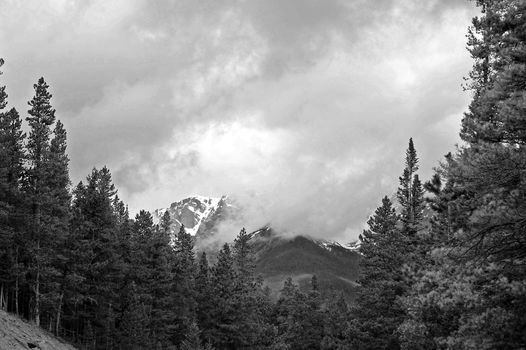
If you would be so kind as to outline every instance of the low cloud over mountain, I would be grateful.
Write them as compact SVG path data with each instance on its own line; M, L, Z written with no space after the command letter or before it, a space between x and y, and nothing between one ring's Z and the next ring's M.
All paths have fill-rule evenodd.
M460 94L460 85L471 64L465 49L465 28L475 10L467 1L306 1L204 1L197 7L193 1L162 2L98 1L4 2L0 14L0 39L10 102L23 113L37 77L44 75L56 97L52 102L69 133L72 178L75 182L83 178L93 166L109 165L122 196L134 213L143 208L152 210L194 193L235 196L248 208L245 225L254 227L270 219L285 232L294 230L341 239L355 239L368 215L384 194L392 193L396 184L408 138L413 135L420 156L424 178L457 140L458 125L469 96Z

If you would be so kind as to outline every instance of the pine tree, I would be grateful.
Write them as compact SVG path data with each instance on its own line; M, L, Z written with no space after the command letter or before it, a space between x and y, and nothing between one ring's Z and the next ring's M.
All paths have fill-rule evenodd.
M525 199L526 187L524 183L526 164L525 136L526 124L524 120L525 102L524 92L526 88L524 84L526 66L523 60L526 56L525 43L525 19L523 15L526 5L520 1L505 0L476 2L482 9L482 16L474 19L468 42L469 48L475 61L470 77L474 94L469 111L463 118L462 138L468 142L468 146L460 150L449 166L453 191L460 194L454 203L460 213L459 217L464 216L462 234L457 237L465 248L464 257L495 261L517 270L526 257L526 244L522 238L526 225L522 213L526 211Z
M196 302L197 307L196 310L196 318L199 328L203 331L204 337L207 341L210 340L209 333L213 326L213 320L210 312L214 307L212 294L210 270L206 253L202 251L199 261L198 269L195 280Z
M124 308L120 326L122 334L121 338L119 340L119 347L127 349L136 349L151 348L149 339L147 327L145 327L145 307L142 302L141 304L140 297L141 292L137 291L137 287L133 281L132 281L127 289L127 293L125 297L124 304L126 307Z
M464 192L461 201L455 201L469 214L470 234L463 237L467 245L471 245L469 252L475 255L495 256L499 254L501 260L526 257L526 245L521 238L526 226L521 215L514 214L526 210L523 199L524 195L524 169L526 165L525 145L526 141L524 82L526 76L524 60L526 56L525 42L524 13L526 6L522 1L502 0L489 1L481 0L476 3L481 7L482 15L474 18L468 37L468 47L474 60L468 87L474 92L468 113L464 115L461 136L468 144L455 158L451 171L455 178L455 192Z
M213 350L209 342L204 347L200 338L200 331L198 325L193 321L188 328L188 331L181 345L180 350Z
M273 348L282 349L319 349L323 340L324 324L324 314L321 308L321 302L317 284L317 279L314 275L311 280L311 291L306 294L300 291L290 278L286 280L276 307L276 311L278 328L278 334L274 341Z
M406 311L406 318L398 329L399 338L403 349L435 349L440 347L438 339L448 332L459 320L463 312L460 308L456 310L448 308L440 311L432 302L423 302L426 298L425 293L434 293L443 288L440 284L444 283L446 278L443 273L447 274L454 271L449 270L447 258L443 255L443 250L453 237L452 233L455 225L453 214L450 202L454 195L451 191L451 182L447 181L444 187L442 177L447 178L448 166L444 163L433 176L431 180L425 184L425 188L433 196L427 198L433 213L431 220L429 240L425 242L420 241L419 249L423 246L433 253L421 260L419 268L408 270L410 279L414 282L406 295L400 299ZM436 279L437 277L442 279L439 284ZM445 160L450 160L449 154Z
M405 257L404 262L406 271L418 269L423 265L430 248L429 236L425 226L424 217L425 202L424 195L424 189L417 173L419 168L417 154L412 139L410 139L408 148L406 152L405 167L403 171L403 176L399 178L400 182L400 186L397 191L397 198L401 207L400 219L402 226L399 239L401 244L399 248L402 253ZM406 284L414 283L409 276L405 276Z
M311 348L320 346L323 338L323 334L325 323L324 315L326 315L322 309L322 303L323 301L321 297L318 280L316 275L311 276L311 289L307 295L306 311L303 317L303 328L309 331L301 337L305 345L297 348Z
M300 293L298 286L293 281L291 277L288 277L284 282L283 288L280 291L279 298L275 306L274 315L275 319L273 323L276 325L277 331L277 335L274 339L273 348L278 349L287 349L289 346L289 330L293 325L293 316L296 306L296 297L298 293Z
M406 286L403 281L402 268L404 263L403 244L400 233L397 227L398 217L389 199L386 195L382 200L382 204L368 220L369 229L364 231L360 238L361 242L360 251L363 257L360 263L361 277L359 281L361 286L358 295L355 306L352 311L354 319L348 338L357 349L384 349L396 347L397 343L396 331L405 316L402 308L396 300L405 293Z
M34 86L35 96L27 103L32 108L28 111L29 115L26 119L31 127L27 145L29 165L26 176L27 181L26 190L28 198L30 211L30 219L29 228L31 245L30 250L31 259L29 269L31 276L31 285L34 299L32 313L36 324L40 325L41 310L42 304L43 281L46 281L52 254L52 246L54 242L48 225L49 217L44 211L51 199L46 185L50 175L46 163L49 156L50 146L51 126L55 120L55 112L50 103L51 95L48 91L49 87L42 77Z
M171 220L170 213L166 210L161 218L159 225L159 232L163 234L161 235L168 236L169 240L170 244L172 231L171 226Z
M234 292L234 298L236 305L233 307L236 312L234 326L234 337L233 341L236 347L253 347L257 340L257 335L258 327L256 318L255 301L255 293L254 258L249 244L250 236L243 227L234 241L233 248L233 256L235 273Z
M174 248L175 250L175 262L173 274L173 290L172 295L173 299L172 306L174 308L175 316L174 324L175 328L172 338L172 342L177 345L181 343L192 321L196 319L195 284L195 255L193 249L194 245L194 241L192 236L186 232L182 225L176 237Z
M234 289L235 291L235 278L234 263L229 244L225 243L219 252L217 261L212 270L211 277L211 300L213 307L210 311L211 318L213 323L211 328L205 334L205 339L209 339L216 348L228 348L234 346L235 329L234 328L236 319L235 300Z
M399 179L400 183L397 193L397 198L401 207L401 214L400 219L403 224L405 234L410 237L415 236L420 227L420 219L422 218L424 206L423 191L420 181L416 172L418 171L418 159L412 138L410 138L408 148L406 152L405 167L402 175Z
M131 328L136 326L130 326L130 318L136 317L131 312L132 306L135 301L135 287L133 259L133 221L129 216L129 212L127 207L120 199L116 193L112 203L115 219L115 244L114 251L117 255L114 261L114 270L113 279L116 289L116 298L110 306L109 311L113 310L114 330L112 342L117 348L129 346L130 342L129 333ZM131 320L131 325L135 322Z
M463 218L454 215L459 213L453 208L453 201L459 197L460 193L455 193L449 172L452 160L451 153L445 156L445 162L440 164L435 173L430 180L424 184L424 188L431 195L425 199L432 211L429 228L431 236L431 245L430 250L434 247L442 247L450 240L454 239L454 231L462 225Z
M1 275L6 277L1 281L3 294L1 293L0 301L7 301L3 304L9 304L7 296L8 288L12 291L14 306L10 308L18 314L19 310L20 263L20 257L22 253L22 246L21 234L23 230L23 197L20 186L23 174L23 165L25 154L23 146L25 135L21 129L22 122L17 112L14 108L5 113L0 113L0 198L3 198L0 202L0 239L3 243L0 249Z
M61 122L57 121L50 144L49 153L46 163L47 171L46 187L49 194L49 201L43 212L46 212L48 219L47 225L52 231L54 243L52 249L54 257L50 260L52 275L49 280L52 284L47 299L48 307L53 314L50 318L54 318L54 325L51 327L57 332L59 328L63 301L69 270L69 262L70 252L65 251L69 248L69 226L71 198L69 188L70 184L68 164L69 164L69 159L66 152L66 132Z
M240 286L240 288L248 288L250 284L254 278L254 267L255 269L254 257L249 243L251 236L247 233L245 229L243 228L235 239L233 247L234 257L236 269Z
M524 96L526 71L525 57L526 27L524 14L526 5L523 1L505 0L480 0L476 2L482 11L481 16L474 18L468 37L468 46L474 60L468 87L474 94L468 111L463 118L461 136L467 145L449 158L442 172L445 182L444 190L436 182L427 186L435 195L434 207L437 219L432 230L438 233L429 262L416 274L417 282L413 284L410 296L404 300L409 317L399 330L404 348L507 349L518 349L526 346L526 338L522 329L526 328L526 292L526 275L524 271L526 246L522 238L526 226L522 213L526 212L524 170L526 166L524 114L525 110Z
M9 260L10 250L13 245L13 235L12 230L8 223L8 214L10 207L7 197L10 187L8 183L9 162L8 159L8 122L6 122L6 113L1 111L7 106L7 95L5 86L0 86L0 163L0 234L0 238L3 243L0 247L0 257L6 264L0 267L3 276L8 276L13 264L8 262ZM4 309L4 289L9 281L9 278L1 280L0 309ZM4 64L4 60L0 58L0 67ZM3 73L0 70L0 75Z
M56 216L61 217L67 216L69 211L70 199L71 198L69 190L70 183L68 166L69 164L69 158L66 152L66 131L63 124L58 120L53 131L53 138L50 143L50 148L49 157L47 160L47 165L50 169L49 170L50 175L48 179L48 185L49 189L52 193L53 198L55 202L53 208L57 211Z
M71 231L75 238L77 258L74 267L77 275L81 276L83 282L79 287L74 298L76 304L67 307L76 312L73 316L75 322L75 333L83 334L85 325L90 324L95 334L96 346L104 346L106 322L109 317L113 317L114 312L109 312L109 306L116 308L120 312L125 312L121 308L118 291L122 267L120 250L121 244L118 240L119 229L116 212L113 206L115 199L116 191L111 179L110 171L105 166L101 170L93 169L92 173L87 177L86 185L80 182L74 190L73 213Z
M25 157L24 144L25 134L21 129L21 120L17 111L13 108L6 112L2 112L7 104L6 86L0 86L0 93L0 243L0 309L8 309L19 314L19 293L21 278L20 267L21 245L20 233L22 232L23 224L22 202L23 198L20 188L23 171L23 164ZM0 68L4 61L0 58Z
M236 348L250 348L254 349L264 346L268 341L267 337L269 330L267 315L267 301L262 290L262 282L257 279L255 273L255 257L250 244L251 235L243 228L235 239L233 246L233 253L235 276L233 296L235 314L234 316L235 320L233 330L233 343Z
M153 246L154 240L154 227L152 215L148 211L141 210L136 216L133 224L131 242L131 263L130 270L134 288L131 297L133 301L134 310L131 310L133 317L139 317L141 325L140 333L141 335L141 345L147 347L151 346L150 341L156 341L151 336L153 332L151 326L153 323L152 313L153 305L153 290L155 266Z
M325 350L342 350L350 348L350 342L348 338L349 321L351 317L347 303L342 293L332 295L328 298L326 310L325 309L323 338L321 344L320 349Z
M123 283L128 291L126 297L128 301L124 306L127 316L133 319L125 321L132 325L139 316L141 324L141 334L145 335L141 341L142 346L149 347L156 346L165 347L171 345L170 338L173 334L176 321L176 314L178 310L174 309L172 283L173 278L172 269L174 262L174 251L169 244L170 238L169 228L160 229L158 225L154 225L152 215L148 212L141 210L135 219L131 232L130 257L123 262L129 264L123 277Z
M265 286L263 276L258 274L255 280L255 297L252 298L254 305L253 309L255 310L254 318L254 322L257 329L256 333L254 337L256 339L253 348L258 349L267 349L271 346L276 334L276 330L272 322L273 306L273 302L271 298L271 290L269 286Z
M173 279L172 267L175 262L175 253L173 249L170 245L170 238L171 232L169 224L170 222L170 215L166 211L161 220L161 225L154 230L154 236L151 242L152 266L151 279L149 287L152 299L152 312L151 337L154 342L165 345L169 343L170 336L173 332L173 326L175 315L175 311L172 307L171 297L172 287L171 283Z
M474 61L473 68L469 76L467 88L473 92L473 98L468 111L463 118L461 136L466 141L472 144L480 144L485 142L526 145L526 131L523 117L526 112L523 81L526 77L524 66L526 58L524 19L523 15L526 10L526 5L523 1L509 0L478 0L477 4L481 9L482 15L474 18L468 33L468 49Z

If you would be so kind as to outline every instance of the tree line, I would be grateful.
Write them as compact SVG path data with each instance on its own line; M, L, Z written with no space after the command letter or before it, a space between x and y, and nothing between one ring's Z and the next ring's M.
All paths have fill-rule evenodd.
M460 135L464 143L454 154L447 154L430 180L422 185L417 177L418 159L411 140L406 155L406 166L396 195L402 212L397 214L390 199L386 197L369 221L369 228L361 235L362 268L361 289L350 318L351 349L525 349L526 343L526 203L526 2L510 0L476 0L482 14L474 18L468 32L468 49L474 61L473 68L464 87L474 94L468 110L464 115Z
M30 134L24 133L20 114L13 108L6 110L7 97L5 85L0 90L0 308L20 316L84 349L224 349L313 348L324 342L332 345L334 315L344 320L347 307L342 295L334 294L332 303L326 308L318 290L317 278L313 276L311 292L304 292L290 279L286 281L278 301L272 300L270 290L264 286L263 279L255 274L255 259L250 242L251 236L243 229L232 244L225 244L218 253L215 264L210 266L205 252L197 258L194 249L194 238L182 227L178 233L171 232L171 219L167 211L156 225L150 212L141 211L132 219L124 202L120 200L107 167L94 170L72 189L69 178L66 133L63 125L55 116L48 84L41 77L34 86L35 95L28 103L30 107L26 119Z
M93 169L86 179L72 188L69 177L66 132L51 105L49 87L42 77L35 85L27 114L28 135L22 131L23 120L15 108L7 109L6 86L0 88L0 308L24 317L85 349L518 349L526 347L526 143L526 3L514 0L476 0L482 14L474 19L468 33L468 49L475 63L465 86L474 95L462 122L461 135L464 145L445 157L430 180L423 183L418 175L419 161L412 138L409 143L395 201L386 196L368 222L368 228L360 235L361 271L359 294L350 302L336 292L322 298L314 275L309 292L301 291L291 278L285 281L278 300L273 300L261 277L254 273L255 258L250 243L251 235L242 229L235 241L222 247L214 264L210 264L205 253L196 256L193 237L184 231L170 232L170 216L166 212L157 225L145 210L130 219L126 205L119 199L108 168Z

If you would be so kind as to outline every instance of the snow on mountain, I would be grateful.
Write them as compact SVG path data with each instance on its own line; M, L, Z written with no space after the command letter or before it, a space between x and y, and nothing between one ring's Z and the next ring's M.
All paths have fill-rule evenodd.
M341 248L344 249L348 249L346 248L345 248L339 243L335 241L331 241L322 239L313 239L313 243L314 242L319 246L325 249L330 251L335 247Z
M169 208L163 208L155 210L153 213L154 222L158 223L166 211L168 211L170 215L172 224L172 232L178 232L181 226L184 225L186 232L194 236L196 235L203 224L210 220L219 209L224 205L227 198L226 196L220 197L209 197L196 195L189 197L177 202L172 203Z
M273 292L276 298L286 278L291 277L303 288L309 288L308 284L312 275L316 275L323 286L328 290L341 290L352 299L357 285L354 281L358 278L359 271L358 266L360 255L336 242L303 236L282 235L276 231L268 224L250 233L250 241L256 260L256 272L264 278L266 284ZM170 213L172 232L176 233L183 224L189 233L195 236L196 252L206 251L209 261L213 263L222 244L220 229L223 223L232 220L239 223L241 209L235 201L225 196L220 198L216 197L193 196L171 204L168 208L157 209L154 213L154 219L157 224L165 212Z
M165 212L170 213L172 233L174 234L179 231L180 227L184 225L186 232L194 236L198 236L201 240L213 238L217 231L218 225L226 219L231 219L236 218L239 209L230 198L226 196L218 197L211 197L195 195L173 203L167 208L162 208L158 209L153 212L154 223L158 223ZM337 242L322 239L308 238L314 243L324 249L330 251L336 249L347 249ZM257 240L266 237L271 230L269 224L252 233L251 236Z

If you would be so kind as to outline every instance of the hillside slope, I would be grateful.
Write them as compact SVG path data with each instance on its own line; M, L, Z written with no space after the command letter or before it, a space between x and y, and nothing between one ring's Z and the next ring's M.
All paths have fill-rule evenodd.
M28 349L47 350L75 350L76 348L59 340L40 328L4 311L0 310L0 350L24 350Z
M310 289L310 280L313 274L317 276L323 293L330 290L343 291L348 297L353 298L358 285L356 281L359 276L359 266L360 255L335 243L320 242L304 236L298 236L291 238L284 238L274 234L270 228L266 228L264 232L260 232L253 237L252 242L256 257L256 272L263 276L266 284L275 292L281 289L286 278L291 277L304 290Z

